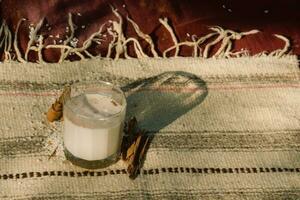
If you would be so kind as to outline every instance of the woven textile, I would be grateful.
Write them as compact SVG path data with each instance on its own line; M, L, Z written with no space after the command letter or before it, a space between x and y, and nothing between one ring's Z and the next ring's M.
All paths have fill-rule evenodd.
M65 62L61 64L0 63L0 109L1 113L0 126L0 199L85 199L120 198L156 199L300 199L300 84L298 62L296 56L286 56L279 58L269 56L222 59L174 58L165 59L155 58L107 60L95 59L72 62ZM57 155L49 159L50 152L47 147L50 138L54 135L61 135L62 122L51 124L47 123L44 114L67 83L79 82L87 85L98 80L110 81L121 86L126 93L128 102L128 116L137 116L140 125L154 135L143 166L139 176L134 180L129 179L122 161L104 169L88 170L74 166L63 160L63 156Z

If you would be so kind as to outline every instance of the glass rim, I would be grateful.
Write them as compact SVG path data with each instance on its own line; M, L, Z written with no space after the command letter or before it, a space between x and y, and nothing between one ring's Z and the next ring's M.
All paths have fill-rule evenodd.
M120 111L111 115L112 116L106 117L92 118L82 114L75 111L74 110L68 103L72 98L72 97L65 102L63 106L64 107L63 109L64 111L65 107L70 111L77 117L79 117L87 120L87 119L100 121L104 121L109 120L115 118L119 116L123 113L126 108L127 104L125 93L122 91L120 87L110 82L104 81L99 80L99 81L90 82L91 85L92 84L98 84L102 85L111 86L112 89L116 89L120 94L122 96L122 100L124 100L124 104L120 105L122 106ZM72 93L72 87L76 87L76 85L79 85L80 81L79 83L75 83L71 85L70 84L71 90L71 95ZM83 90L81 94L84 94L84 90ZM89 82L87 83L88 85L89 83ZM88 89L87 87L86 89Z

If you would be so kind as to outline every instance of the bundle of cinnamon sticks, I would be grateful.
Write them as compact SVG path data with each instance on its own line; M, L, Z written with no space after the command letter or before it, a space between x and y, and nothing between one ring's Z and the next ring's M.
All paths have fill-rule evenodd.
M138 128L137 123L137 121L135 117L134 117L128 121L125 125L124 130L124 135L121 148L121 152L122 160L126 162L128 166L127 169L130 178L133 179L138 175L138 171L139 171L145 158L145 154L148 147L150 141L150 137L148 136L146 131Z

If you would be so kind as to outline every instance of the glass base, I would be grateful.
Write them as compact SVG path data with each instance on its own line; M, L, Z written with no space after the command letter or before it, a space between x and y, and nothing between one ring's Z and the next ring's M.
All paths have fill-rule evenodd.
M118 161L120 157L120 153L118 152L110 156L105 159L99 160L95 160L91 161L82 159L75 156L65 148L64 147L64 152L67 159L73 164L84 168L91 169L95 169L108 167L109 165L113 164Z

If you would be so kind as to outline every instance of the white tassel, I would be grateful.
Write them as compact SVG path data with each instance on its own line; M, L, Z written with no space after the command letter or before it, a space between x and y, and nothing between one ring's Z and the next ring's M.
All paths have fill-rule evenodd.
M27 19L23 18L20 20L19 21L17 25L16 30L14 37L14 44L13 42L15 52L16 52L17 59L19 62L26 63L26 59L25 61L22 56L18 47L18 38L17 40L18 36L19 28L22 23L22 22L26 20Z
M40 29L43 23L44 19L43 17L38 23L35 28L30 31L29 34L29 40L27 46L27 48L25 52L25 60L28 61L28 54L31 49L32 44L36 41L37 41L38 37L37 39L37 33Z
M150 46L151 52L153 55L153 57L157 58L158 56L158 54L155 49L154 43L151 37L148 35L142 32L137 24L127 16L127 20L131 23L135 30L135 31L139 37L140 37L146 41Z
M178 41L172 28L168 23L168 19L166 18L162 19L159 19L159 21L168 31L171 36L174 43L175 51L174 57L178 57L179 51ZM164 58L166 58L166 52L164 52L163 55Z
M288 51L290 46L290 42L287 38L283 36L278 34L274 34L274 36L284 41L285 42L285 46L281 49L276 50L270 53L271 56L274 56L279 58L286 54L287 54Z
M0 27L0 49L3 49L4 55L4 61L8 61L15 59L23 63L28 62L28 55L31 50L36 51L38 55L38 63L44 63L42 52L43 49L57 48L61 50L61 54L58 62L64 62L70 54L75 54L82 60L89 58L96 58L87 50L93 43L100 45L106 36L102 33L106 32L111 36L111 40L108 46L106 57L109 58L112 56L112 52L115 51L114 59L119 59L122 54L127 59L133 58L128 55L128 43L132 43L137 58L144 58L149 57L144 51L138 38L146 41L150 48L152 56L155 58L159 58L155 45L151 37L141 31L139 27L134 21L127 17L128 22L131 23L136 33L139 38L125 37L122 27L123 27L123 19L116 9L112 8L112 11L117 18L117 21L112 21L101 25L98 31L90 35L88 39L84 41L81 47L77 47L77 42L74 44L75 25L72 20L72 14L69 12L68 19L68 29L69 34L62 44L52 44L45 46L44 43L44 37L37 34L43 24L43 19L39 21L35 28L32 27L29 33L29 40L23 58L18 45L18 34L20 25L26 19L22 19L18 22L13 41L12 40L12 34L7 25L3 22ZM193 58L197 57L208 58L210 50L219 43L221 43L219 49L210 57L219 58L244 57L251 56L247 50L232 52L233 42L240 39L245 36L258 33L258 30L253 30L239 33L231 30L225 30L218 26L209 28L214 32L205 35L197 39L193 36L191 41L185 41L179 42L172 27L168 23L167 17L163 19L158 20L169 33L174 44L163 52L163 58L166 58L168 53L171 51L175 51L173 57L179 57L180 48L184 46L191 47L193 51ZM255 57L268 56L281 57L289 53L290 41L285 37L281 35L275 34L276 37L284 41L285 45L282 49L278 49L268 54L265 51L253 56ZM14 49L16 56L12 58L11 50ZM104 28L107 24L111 25L107 29ZM207 43L204 47L199 46Z
M113 28L117 35L115 46L116 56L115 54L115 59L118 59L123 52L124 54L124 50L123 43L125 41L125 37L124 37L122 28L123 24L123 20L119 13L118 13L116 8L115 10L112 6L112 12L115 14L119 21L118 22L114 21L112 22Z
M72 19L72 15L70 12L68 15L68 23L70 30L70 34L71 35L67 36L66 40L63 41L64 46L65 45L68 45L73 38L74 36L75 28L74 30L74 25ZM61 49L61 53L59 61L59 63L63 62L68 55L69 55L70 51L70 49Z
M5 61L9 61L12 60L10 52L11 48L12 40L12 36L10 31L7 25L5 25L4 28L5 41L4 42L4 53L5 57L4 59Z

